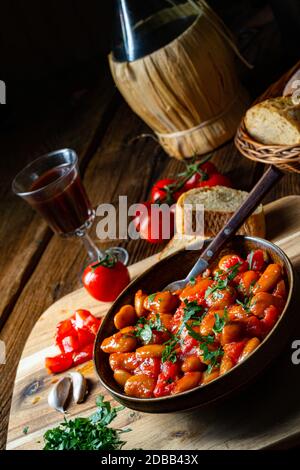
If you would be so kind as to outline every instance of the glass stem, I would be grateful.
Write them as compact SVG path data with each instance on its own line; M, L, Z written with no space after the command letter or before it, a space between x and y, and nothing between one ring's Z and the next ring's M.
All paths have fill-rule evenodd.
M96 262L101 260L105 255L96 245L90 237L87 232L83 232L79 237L83 244L88 254L89 259Z

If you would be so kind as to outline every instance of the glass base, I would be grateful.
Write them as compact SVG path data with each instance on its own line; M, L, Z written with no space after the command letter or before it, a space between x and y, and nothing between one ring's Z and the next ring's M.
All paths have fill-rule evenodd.
M129 260L129 256L128 252L125 248L121 247L114 247L107 249L105 253L110 253L116 256L118 260L124 264L125 266L127 265Z

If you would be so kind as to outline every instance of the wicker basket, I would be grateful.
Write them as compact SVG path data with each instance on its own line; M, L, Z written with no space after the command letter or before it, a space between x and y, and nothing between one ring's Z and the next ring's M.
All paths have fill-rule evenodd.
M300 147L273 145L265 145L254 140L248 133L246 129L244 120L243 118L235 136L235 144L238 150L246 157L252 160L268 164L272 164L284 171L295 172L300 174ZM300 61L296 66L285 75L277 82L269 87L269 88L255 103L263 101L266 99L282 95L285 85L290 78L300 66Z

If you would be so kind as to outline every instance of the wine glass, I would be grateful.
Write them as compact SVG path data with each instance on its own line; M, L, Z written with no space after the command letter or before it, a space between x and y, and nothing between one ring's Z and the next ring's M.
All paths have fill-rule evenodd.
M82 241L91 262L98 262L105 258L106 254L114 255L120 261L126 265L128 261L128 253L123 247L113 247L104 252L98 248L89 236L88 231L95 219L95 211L92 207L79 174L77 153L73 150L66 148L46 154L36 159L25 167L15 178L12 184L12 188L15 194L23 198L45 219L54 232L64 237L77 237Z

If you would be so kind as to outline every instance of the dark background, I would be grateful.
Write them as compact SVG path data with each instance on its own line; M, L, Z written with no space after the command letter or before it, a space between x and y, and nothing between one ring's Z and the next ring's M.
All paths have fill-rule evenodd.
M114 0L50 0L46 1L34 0L8 0L2 3L0 14L0 79L5 80L7 87L7 108L21 108L27 105L27 112L33 112L36 105L50 98L61 100L67 94L83 86L89 86L101 74L101 70L106 66L106 56L110 48ZM256 65L255 72L242 71L243 78L256 95L260 91L299 58L298 50L300 26L300 0L207 0L221 16L235 34L242 52ZM269 42L265 42L263 35L261 41L261 54L252 54L251 43L263 30L269 32ZM267 54L262 54L268 46L269 50ZM10 109L5 109L6 115Z

